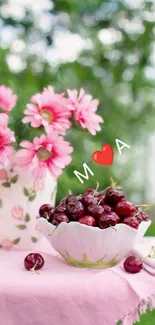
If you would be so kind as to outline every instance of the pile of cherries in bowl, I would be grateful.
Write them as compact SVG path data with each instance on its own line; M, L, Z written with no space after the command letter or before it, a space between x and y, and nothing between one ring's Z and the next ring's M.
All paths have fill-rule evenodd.
M60 204L54 208L49 204L45 204L40 207L39 212L40 217L46 218L49 222L56 226L57 226L62 222L70 223L68 222L78 222L85 225L95 227L99 227L100 229L104 229L109 227L113 227L119 223L123 223L133 228L138 229L139 225L142 221L146 221L149 220L149 216L141 209L125 199L125 196L122 190L118 188L109 187L106 191L100 193L93 189L88 189L83 195L81 194L78 196L71 194L61 200Z

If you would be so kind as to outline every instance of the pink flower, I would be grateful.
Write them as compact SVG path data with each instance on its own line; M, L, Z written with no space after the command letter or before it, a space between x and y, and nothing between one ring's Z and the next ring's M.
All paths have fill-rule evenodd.
M68 155L74 150L70 147L68 142L64 141L63 137L59 136L53 132L47 136L43 135L39 138L35 137L32 143L28 141L22 141L20 145L25 148L18 151L16 155L18 165L23 168L27 170L28 168L32 173L33 177L34 175L35 180L42 179L45 177L47 170L56 178L60 176L63 168L71 162L71 157Z
M18 98L16 94L14 94L12 90L3 85L1 85L0 88L0 108L2 108L2 110L6 113L7 113L13 109L13 108L16 104L17 98Z
M8 175L6 170L4 169L0 169L0 180L4 181L5 180L6 180Z
M100 131L101 129L99 123L103 122L103 121L102 117L96 114L97 107L99 103L100 102L96 99L92 100L92 96L84 93L86 92L82 88L79 93L79 95L77 90L67 90L67 91L69 98L69 102L68 107L73 113L74 118L75 118L82 127L82 128L87 129L92 135L96 135L96 131Z
M13 242L10 240L6 238L6 239L1 240L1 242L0 243L3 249L8 250L12 248L13 246Z
M31 99L31 103L27 105L27 109L23 112L28 116L23 119L23 123L31 123L31 127L37 128L41 126L42 125L44 126L47 132L56 132L63 135L65 134L65 130L69 128L71 125L69 118L71 117L71 113L67 106L68 102L68 101L65 97L64 99L64 94L55 94L53 87L49 86L48 88L44 88L44 91L40 94L38 94L34 95Z
M18 205L14 207L13 206L11 213L13 218L16 219L23 219L24 217L24 212L23 208Z
M2 113L0 115L0 168L8 168L8 166L11 166L13 161L13 157L14 151L11 144L15 141L14 132L10 130L7 126L8 121L8 117L6 114Z
M35 182L34 180L33 189L33 190L37 192L38 191L43 191L44 189L44 181L42 180L36 180Z

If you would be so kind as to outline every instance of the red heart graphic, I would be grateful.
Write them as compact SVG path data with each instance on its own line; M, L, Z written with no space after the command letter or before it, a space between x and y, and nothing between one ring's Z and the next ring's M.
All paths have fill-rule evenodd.
M113 162L114 152L113 148L108 144L104 144L106 145L103 145L101 151L97 151L92 154L92 159L93 159L95 163L103 165L112 165Z

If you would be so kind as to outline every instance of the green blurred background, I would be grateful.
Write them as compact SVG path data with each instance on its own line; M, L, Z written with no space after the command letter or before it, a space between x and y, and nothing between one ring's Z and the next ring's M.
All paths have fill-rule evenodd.
M11 127L15 129L17 142L28 137L29 126L21 123L25 106L33 94L40 91L49 84L53 85L56 91L62 91L67 88L78 88L82 87L95 98L99 98L100 104L98 112L104 119L102 130L95 137L72 126L66 138L70 141L74 149L72 164L66 168L63 174L59 179L58 186L57 203L71 188L71 192L80 193L90 187L95 187L97 180L100 184L100 189L105 189L109 184L111 176L119 185L123 186L128 198L138 204L155 202L155 173L154 169L155 153L155 97L154 93L155 75L155 2L139 0L115 0L111 1L91 0L80 1L76 0L41 1L21 0L1 1L0 10L0 83L11 87L20 96L16 109L12 112L10 121ZM91 158L94 151L99 150L104 143L108 143L113 146L115 153L113 166L107 167L95 164ZM72 171L77 170L83 173L83 165L84 161L92 170L95 176L91 176L82 185ZM120 156L115 142L116 137L129 145L130 149L124 148ZM32 139L37 130L32 128L28 138ZM151 214L153 218L153 210L150 209Z
M0 83L11 87L19 96L17 107L12 113L10 123L15 130L18 141L27 137L28 126L22 126L21 120L25 106L33 94L40 91L49 84L53 85L56 91L62 91L66 88L78 88L82 87L95 98L99 98L100 104L98 113L104 118L104 124L101 131L95 137L74 127L70 130L66 138L70 141L74 149L72 164L67 167L58 182L57 202L66 195L69 188L74 193L80 193L90 187L95 187L97 180L100 184L101 190L109 186L111 176L119 185L123 186L128 198L136 203L155 203L155 94L154 90L155 82L155 2L144 0L57 0L53 1L47 0L11 0L7 1L0 1ZM93 152L100 149L104 143L109 143L114 147L115 155L113 166L107 167L96 165L91 158ZM84 161L95 174L81 184L72 171L77 170L83 173L83 165ZM120 157L115 142L116 138L128 144L131 148L125 148ZM150 325L155 324L155 319L152 313L142 319L141 324ZM155 235L155 228L152 224L147 235ZM153 206L150 210L151 217L154 222L154 209ZM34 137L34 132L30 132L30 139Z

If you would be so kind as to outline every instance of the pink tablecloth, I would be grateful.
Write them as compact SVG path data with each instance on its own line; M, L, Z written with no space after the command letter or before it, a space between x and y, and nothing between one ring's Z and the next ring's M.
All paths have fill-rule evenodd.
M129 274L124 271L121 264L110 269L100 270L81 269L69 266L56 256L57 255L45 241L43 246L41 246L44 251L45 267L41 270L39 275L35 273L26 271L23 266L23 262L24 258L28 252L26 251L17 252L3 251L0 252L0 324L3 325L96 325L115 325L119 320L123 320L123 325L131 325L137 317L138 306L140 305L141 313L145 312L148 302L153 308L155 305L155 278L142 270L139 274Z

